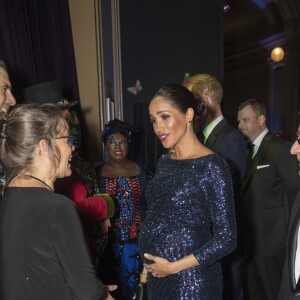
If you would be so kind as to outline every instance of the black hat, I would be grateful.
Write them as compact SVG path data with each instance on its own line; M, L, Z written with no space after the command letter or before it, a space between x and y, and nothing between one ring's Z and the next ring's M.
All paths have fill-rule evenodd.
M69 102L69 101L65 99L63 95L60 87L57 81L48 81L50 82L46 82L31 86L24 89L23 92L25 102L32 103L44 104L45 103L54 103L58 105L61 109L74 107L78 102L76 101Z

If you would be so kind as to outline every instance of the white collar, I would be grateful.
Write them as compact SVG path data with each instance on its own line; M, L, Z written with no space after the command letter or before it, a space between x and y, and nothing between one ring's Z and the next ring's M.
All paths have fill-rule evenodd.
M260 146L263 139L268 132L269 131L268 128L265 128L259 135L252 143L256 148L256 152Z

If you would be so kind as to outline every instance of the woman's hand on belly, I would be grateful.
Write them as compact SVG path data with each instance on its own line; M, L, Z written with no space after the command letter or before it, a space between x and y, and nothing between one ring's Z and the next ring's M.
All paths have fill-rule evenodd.
M146 267L147 272L151 273L154 277L165 277L169 275L174 274L172 271L172 262L171 262L164 258L145 253L144 255L146 259L154 262L151 264L144 264L145 269Z
M144 255L147 260L153 261L153 263L151 264L144 264L144 265L148 272L153 273L151 274L155 277L165 277L172 274L175 274L183 270L191 268L197 266L199 266L199 263L193 254L191 254L183 258L173 262L171 262L164 258L145 253Z

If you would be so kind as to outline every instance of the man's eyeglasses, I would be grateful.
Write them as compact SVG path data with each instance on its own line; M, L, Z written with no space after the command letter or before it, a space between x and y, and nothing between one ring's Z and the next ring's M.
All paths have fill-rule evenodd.
M54 138L57 139L67 139L67 141L70 146L74 146L74 140L73 136L69 135L70 136L63 136Z

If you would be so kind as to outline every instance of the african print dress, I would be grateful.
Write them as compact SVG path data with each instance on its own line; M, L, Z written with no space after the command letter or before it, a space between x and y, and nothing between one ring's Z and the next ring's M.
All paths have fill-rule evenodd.
M98 261L98 266L99 276L105 284L117 284L119 288L117 296L113 295L118 299L124 299L128 300L133 298L136 286L139 282L140 273L143 268L142 262L137 245L139 229L141 224L142 214L144 210L144 193L148 181L151 177L151 173L144 167L140 167L141 172L139 176L134 176L111 178L101 176L102 165L96 169L98 179L98 183L101 193L106 193L113 197L115 204L115 215L111 222L112 226L108 235L108 244L103 254Z

